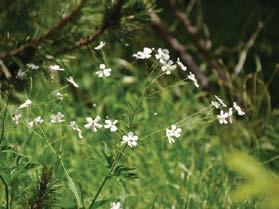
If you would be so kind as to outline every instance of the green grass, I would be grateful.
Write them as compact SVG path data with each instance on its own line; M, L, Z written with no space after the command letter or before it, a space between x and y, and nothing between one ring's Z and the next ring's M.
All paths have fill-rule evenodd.
M247 209L255 208L260 204L257 197L243 200L239 202L233 202L231 193L245 180L228 167L227 159L231 150L235 148L243 150L263 161L275 156L278 151L278 129L274 122L265 121L265 131L259 135L255 134L257 126L252 123L255 118L248 115L242 119L235 119L232 125L222 126L216 120L209 103L213 95L207 95L194 87L190 81L183 81L184 77L180 73L160 78L152 86L145 91L145 82L150 74L150 63L134 65L120 63L118 59L109 59L108 61L113 70L113 77L105 79L96 79L95 72L101 61L85 62L81 59L78 67L71 61L62 64L68 75L72 75L80 85L80 89L74 89L65 82L66 75L62 73L58 75L53 83L42 73L38 73L32 76L32 80L28 80L29 86L24 89L25 93L15 93L24 101L26 96L34 102L31 108L22 112L22 122L16 127L12 122L11 117L18 105L1 96L1 125L3 133L0 156L0 173L8 187L10 208L20 208L36 182L43 165L51 166L53 173L53 178L59 182L59 191L57 208L67 208L88 207L108 172L109 163L107 159L111 156L117 156L121 150L120 143L123 134L130 130L136 133L139 137L139 145L132 149L127 147L117 163L129 168L133 168L132 172L136 174L137 178L126 173L118 174L108 179L101 191L94 206L102 208L110 208L110 202L120 201L125 209L133 208L142 209L172 208L183 209L214 208L219 209ZM93 133L83 127L87 116L95 117L100 114L103 123L106 116L119 120L119 130L115 135L104 129ZM170 145L165 136L165 128L181 120L183 135L174 144ZM24 120L28 121L38 115L42 115L45 121L39 127L32 130L27 129ZM49 116L59 111L64 113L66 121L61 124L49 124ZM69 123L72 119L76 120L84 135L84 139L79 139L76 133L68 127ZM3 184L0 184L0 208L6 208L6 194ZM59 88L66 98L62 101L54 100L53 92ZM132 84L122 83L123 76L132 76L134 80ZM272 169L277 168L278 159L264 165ZM275 111L271 113L271 119L277 121ZM9 101L7 111L4 107ZM264 145L269 145L269 149L265 149ZM92 107L95 102L97 107ZM257 144L250 143L254 140Z

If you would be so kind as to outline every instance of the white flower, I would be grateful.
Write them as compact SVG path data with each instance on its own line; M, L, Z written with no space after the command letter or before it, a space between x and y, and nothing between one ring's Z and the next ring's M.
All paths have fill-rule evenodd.
M233 102L233 106L236 111L237 111L238 115L243 116L241 115L245 115L245 111L244 113L241 108L235 103L237 102Z
M111 208L109 209L121 209L121 205L120 202L115 203L114 201L112 204L111 202Z
M173 124L173 126L172 124L169 130L167 127L166 131L166 135L168 139L169 143L173 143L175 142L174 137L177 138L179 138L181 135L182 130L181 128L177 128L176 125Z
M126 144L127 142L128 146L130 146L132 148L136 146L137 146L138 136L134 135L134 133L132 132L128 132L128 134L123 136L122 139L121 145L122 144Z
M30 106L31 106L32 102L30 99L27 99L24 103L19 106L19 109L26 108Z
M60 100L62 101L64 99L63 95L59 92L56 92L55 96Z
M152 49L151 49L147 47L145 47L142 52L140 51L139 51L135 54L131 55L134 57L136 57L136 59L147 59L151 57Z
M168 49L163 49L159 48L157 51L157 54L155 54L155 58L162 64L166 63L170 58L169 51Z
M113 132L117 131L117 129L118 129L116 125L118 121L119 120L115 120L113 121L108 119L106 120L105 121L106 125L105 123L104 128L112 130L110 131Z
M168 60L170 61L166 61L161 68L163 72L164 72L169 75L169 73L170 75L172 71L176 69L176 67L177 67L175 63L174 65L172 60Z
M60 112L56 113L58 114L52 114L50 117L50 122L53 123L60 123L66 120L64 120L64 115Z
M100 117L98 115L94 120L92 117L88 117L86 118L87 124L86 124L83 126L87 129L91 129L93 133L94 132L97 132L97 129L102 128L102 125L98 123L100 121Z
M199 88L199 85L197 80L194 74L190 72L190 73L187 78L193 81L195 86L198 88Z
M34 121L31 121L27 123L27 127L30 129L34 127Z
M49 68L49 70L54 72L55 71L63 71L65 70L58 65L50 65Z
M105 42L102 41L98 44L99 45L94 48L95 50L99 50L103 48L105 46Z
M80 139L83 138L81 131L78 126L76 122L75 121L71 121L70 124L70 126L75 132L76 130Z
M41 124L44 120L43 120L41 116L39 116L35 118L34 121L35 125Z
M67 81L73 85L74 87L78 88L79 86L74 80L72 76L71 75L68 79L67 77Z
M100 64L99 68L100 66L100 71L98 71L97 70L96 75L98 75L98 77L109 77L111 74L111 68L106 68L106 65L104 64Z
M217 117L219 121L220 124L227 124L228 123L227 120L228 116L229 118L229 114L225 112L222 110L220 111L220 115L217 115Z
M181 70L186 71L187 69L187 67L181 62L179 57L178 57L176 62L181 69Z
M223 100L218 97L219 96L214 95L214 96L217 100L223 107L227 107L227 106L223 101Z
M16 78L21 79L22 79L26 76L28 71L23 71L22 69L18 69L20 70L17 72Z
M39 66L32 63L27 63L26 66L28 69L34 70L39 69Z
M31 120L28 124L27 122L27 127L30 129L35 127L42 123L43 123L44 120L43 120L41 116L36 117L32 122Z
M221 108L220 107L220 103L216 101L211 101L211 106L212 106L217 109Z
M19 120L21 116L21 114L20 114L16 112L16 113L12 115L12 120L15 125L17 125L19 122Z

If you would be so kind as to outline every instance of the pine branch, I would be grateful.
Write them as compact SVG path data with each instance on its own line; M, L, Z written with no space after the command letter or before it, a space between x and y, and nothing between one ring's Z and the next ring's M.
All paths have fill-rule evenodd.
M57 183L52 179L52 170L46 166L42 168L42 172L40 177L32 192L31 196L27 199L27 203L26 207L29 209L48 209L53 207L56 202L57 198L57 192L58 188L55 184Z
M22 45L8 52L0 52L0 59L4 59L8 57L14 56L24 52L25 51L31 48L36 48L44 41L51 38L57 31L61 29L75 17L79 12L87 0L80 0L80 1L76 8L67 16L63 18L55 25L49 29L43 34L40 36L39 36L28 43Z
M110 27L119 23L122 16L121 12L124 2L123 0L118 0L114 5L111 13L108 17L104 19L102 26L93 33L91 35L84 37L82 37L71 46L69 48L65 48L60 51L59 50L59 54L62 54L69 51L72 51L83 46L85 46L90 44L93 42Z
M103 26L92 34L88 36L80 38L80 39L73 44L74 45L67 48L65 48L59 51L58 54L62 54L67 52L72 51L83 46L84 46L88 45L92 43L102 34L103 34L108 27L107 25L103 25Z

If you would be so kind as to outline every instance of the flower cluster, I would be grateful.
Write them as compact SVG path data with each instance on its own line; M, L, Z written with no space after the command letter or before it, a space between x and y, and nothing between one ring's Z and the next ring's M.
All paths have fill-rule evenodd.
M100 124L101 118L98 114L95 118L89 117L85 117L86 123L84 126L85 128L90 130L93 132L97 132L99 128L105 127L103 128L108 129L112 132L116 132L118 129L117 125L118 121L119 120L111 120L107 118L104 125ZM124 135L121 144L128 144L128 146L133 147L137 145L137 143L138 137L136 136L131 132L130 132L126 135ZM65 121L65 115L60 112L55 113L57 114L51 114L50 117L50 123L61 123ZM32 128L36 128L36 127L44 122L43 118L40 115L33 120L27 123L27 127L31 129ZM79 138L83 138L81 130L76 122L77 121L71 121L70 124L71 129L77 132ZM12 116L12 120L15 125L18 125L21 115L18 111ZM31 106L32 102L29 98L24 103L20 105L18 109L27 108ZM57 92L56 92L55 96L59 99L63 100L63 96L61 93Z
M59 124L61 129L62 125L63 124L67 123L66 127L68 128L77 135L79 139L84 139L82 129L87 130L87 132L91 134L106 129L120 138L121 142L119 143L122 147L123 152L126 147L135 148L139 143L139 137L133 132L129 130L121 130L118 126L118 120L112 120L107 117L103 120L98 114L95 117L85 116L84 121L82 125L78 124L76 120L68 120L62 112L58 112L50 114L49 118L44 118L40 115L34 116L32 115L31 120L26 121L26 126L30 129L41 128L40 125L49 121L51 126L55 126L52 124ZM197 79L193 73L183 64L179 57L173 60L168 49L159 48L157 49L145 47L142 51L139 51L131 56L141 60L146 60L154 57L155 66L159 66L159 73L155 77L155 79L162 75L171 75L175 70L180 68L185 74L185 78L192 81L195 87L199 88L199 84ZM236 102L230 107L220 98L215 95L215 99L209 104L214 108L219 110L220 112L217 118L220 124L225 124L232 123L233 114L236 113L241 116L245 115L245 112L238 106ZM170 145L174 143L182 136L182 127L186 125L181 122L186 120L185 118L167 127L141 138L142 140L156 133L161 132L168 141ZM18 125L22 117L22 114L21 110L25 108L30 108L32 105L32 101L27 98L16 110L15 114L12 115L12 120L15 125ZM111 77L112 69L104 64L99 64L99 70L95 72L95 75L100 78L104 78ZM56 64L48 66L49 72L53 75L65 70ZM56 90L51 93L56 100L62 101L64 98L63 94ZM79 84L75 82L74 77L70 76L66 78L66 79L72 87L78 88ZM121 209L121 202L113 202L111 205L111 209ZM103 52L102 49L105 45L105 42L101 41L94 49ZM26 67L33 70L40 67L33 64L27 64ZM122 79L127 83L131 82L131 77L126 76ZM27 72L23 71L19 73L19 77L23 77ZM115 169L116 161L114 161L110 169L111 170ZM120 159L121 155L116 155L116 160ZM156 116L158 112L154 112L154 116ZM129 127L133 127L134 125L129 124ZM97 106L93 103L93 107ZM120 152L116 154L123 154ZM49 59L54 59L53 57Z
M225 124L232 123L232 118L234 110L236 112L237 112L238 115L241 116L245 115L245 111L244 113L241 108L238 106L236 102L233 102L233 107L229 107L228 111L227 112L223 109L226 108L227 108L227 106L222 99L215 95L216 96L214 96L216 100L211 102L211 106L215 108L216 109L220 109L220 112L218 116L217 114L217 118L220 124Z
M86 122L87 122L84 126L85 128L90 130L93 132L97 132L98 130L99 129L103 127L110 130L112 132L114 132L118 130L117 126L116 125L118 122L118 120L114 120L106 119L104 125L100 124L101 119L100 116L96 116L95 118L89 117L86 118ZM123 136L121 144L126 144L130 147L132 148L136 146L137 146L138 136L134 135L134 133L132 132L128 132L128 134Z
M143 51L139 51L131 56L135 57L137 59L142 59L140 60L147 59L148 59L152 57L152 52L155 51L155 59L160 63L161 67L161 71L165 74L169 75L179 67L182 71L187 71L187 67L182 63L179 57L178 57L176 61L171 60L171 57L168 49L165 49L159 48L156 50L153 48L144 47ZM192 72L189 72L189 75L185 76L188 77L186 78L192 81L197 88L199 87L198 81L195 76Z
M28 63L27 62L26 67L24 71L21 67L17 73L16 78L20 79L24 79L24 78L30 70L35 70L39 69L39 66L32 63Z
M18 74L17 72L16 78L21 79L22 79L26 76L29 71L30 70L34 70L39 69L39 66L32 63L27 63L26 66L26 70L19 69ZM53 64L49 66L48 69L51 74L52 81L54 78L54 76L55 72L64 71L65 71L63 67L62 69L59 65L55 64ZM74 81L74 80L72 76L69 76L69 77L65 79L72 85L77 88L80 86ZM54 58L50 55L47 55L48 60L49 59L53 59ZM61 100L61 95L57 96L61 101L63 98ZM103 47L104 45L100 46L98 47ZM59 94L58 92L57 94Z
M147 47L146 47L142 50L144 51L139 51L135 54L131 55L134 57L136 57L136 59L149 59L151 57L152 49L151 49Z
M105 125L100 124L99 121L101 120L100 116L96 116L95 118L89 117L86 118L86 122L88 123L83 126L87 129L89 129L93 132L97 132L97 130L103 127L107 129L110 129L111 132L114 132L118 130L117 126L116 125L118 122L118 120L113 120L115 121L109 120L110 119L105 120Z

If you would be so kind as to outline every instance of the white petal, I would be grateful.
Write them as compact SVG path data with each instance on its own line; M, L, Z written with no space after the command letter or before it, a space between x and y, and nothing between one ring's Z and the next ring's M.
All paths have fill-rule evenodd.
M111 131L113 132L117 131L117 127L114 125L112 126L111 127Z

